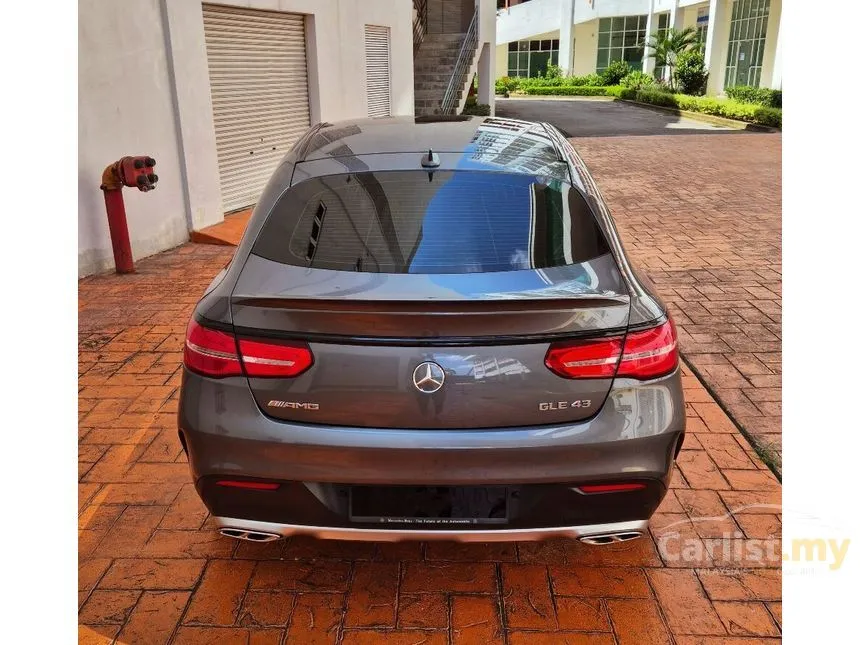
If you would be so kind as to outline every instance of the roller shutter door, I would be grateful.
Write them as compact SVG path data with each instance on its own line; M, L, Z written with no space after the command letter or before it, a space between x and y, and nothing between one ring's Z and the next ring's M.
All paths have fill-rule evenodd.
M253 10L203 4L203 16L223 206L227 212L254 204L279 161L310 124L304 15Z
M368 116L374 117L381 116L390 116L390 29L385 27L366 25L365 30L366 75L367 87Z

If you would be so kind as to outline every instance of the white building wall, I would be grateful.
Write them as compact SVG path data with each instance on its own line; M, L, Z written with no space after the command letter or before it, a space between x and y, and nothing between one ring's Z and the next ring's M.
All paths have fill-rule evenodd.
M599 20L592 20L588 22L575 24L574 33L575 50L574 57L574 75L579 76L589 75L595 73L597 64L597 37Z
M491 0L475 0L478 11L478 67L477 71L478 77L478 102L489 106L491 115L495 115L495 82L482 82L481 79L495 79L499 77L497 69L498 55L496 43L496 4ZM508 62L505 59L505 70Z
M639 15L646 15L650 9L650 0L593 0L590 4L585 0L576 0L574 12L574 20L577 24L601 18L618 16Z
M697 26L698 8L706 8L709 6L708 2L699 2L701 3L686 6L683 11L682 29L691 28L695 29Z
M516 5L507 10L499 10L496 22L496 44L500 45L516 41L533 39L538 34L559 30L561 19L561 0L530 0L532 1Z
M508 44L497 45L495 49L496 62L495 69L496 79L498 79L508 75Z
M79 274L83 276L112 268L113 259L100 183L103 167L124 155L149 154L157 159L158 188L146 194L125 188L125 199L134 256L136 260L187 241L189 228L200 228L223 220L201 6L200 0L137 0L131 12L126 4L109 0L80 0L79 9ZM369 0L217 0L219 4L306 14L311 119L332 121L367 116L364 59L364 24L371 24L391 28L391 112L396 115L413 115L412 6L407 1Z
M775 84L774 82L774 70L777 48L779 41L779 29L781 21L781 12L782 4L781 0L771 0L766 36L765 47L762 64L762 70L760 80L760 87L769 87L775 89L781 89L781 72Z
M81 0L79 4L78 193L78 250L79 276L108 269L114 264L102 192L99 188L103 169L121 156L147 154L156 158L159 180L157 189L144 194L134 189L125 189L125 203L134 256L138 258L178 245L188 239L185 199L182 186L181 166L160 0L138 0L131 12L125 5L104 0Z
M730 28L732 5L732 0L709 0L709 26L705 54L705 63L709 72L707 88L707 95L718 95L723 93Z

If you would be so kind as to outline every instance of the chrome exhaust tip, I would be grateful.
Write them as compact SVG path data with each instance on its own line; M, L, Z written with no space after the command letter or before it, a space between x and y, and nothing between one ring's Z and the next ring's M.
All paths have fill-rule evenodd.
M579 541L586 544L593 545L604 545L632 540L641 537L642 533L638 531L624 531L624 532L590 535L580 537Z
M232 538L237 539L260 543L270 542L282 539L282 536L278 534L258 531L252 531L230 528L221 528L219 531L221 535Z

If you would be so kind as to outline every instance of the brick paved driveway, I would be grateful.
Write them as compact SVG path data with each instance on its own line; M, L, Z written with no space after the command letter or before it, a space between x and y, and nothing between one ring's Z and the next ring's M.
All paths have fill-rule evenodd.
M451 543L344 543L297 539L265 545L238 542L218 536L194 492L174 426L184 325L198 296L233 251L228 247L188 245L140 262L135 276L97 276L80 281L79 330L79 477L79 634L82 643L204 643L257 645L326 643L463 644L697 644L779 642L781 618L781 561L755 559L750 548L759 539L780 534L780 486L693 375L685 376L689 433L670 492L654 518L649 537L604 548L563 540L532 544L459 545ZM664 256L687 241L658 238ZM689 518L716 518L743 507L734 517L693 522Z
M627 249L637 266L655 282L679 326L682 354L736 421L771 458L778 470L781 466L781 135L744 132L658 136L670 133L673 118L627 104L575 101L561 103L506 100L498 109L499 115L549 121L575 135L571 140L592 172L616 220Z

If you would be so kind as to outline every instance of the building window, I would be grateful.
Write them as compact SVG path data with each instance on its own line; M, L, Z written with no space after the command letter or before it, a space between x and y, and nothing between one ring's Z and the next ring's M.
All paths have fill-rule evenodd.
M708 7L698 8L697 13L696 30L700 41L704 47L706 42L709 24L709 11Z
M743 85L759 87L769 12L770 0L734 0L730 29L728 51L726 64L725 87Z
M644 44L646 37L646 30L647 16L643 15L599 19L599 26L597 60L597 73L601 72L612 62L618 60L626 60L632 67L641 69L644 55Z
M533 40L513 42L508 44L508 77L535 77L539 75L545 75L548 64L558 65L559 39L552 40Z

